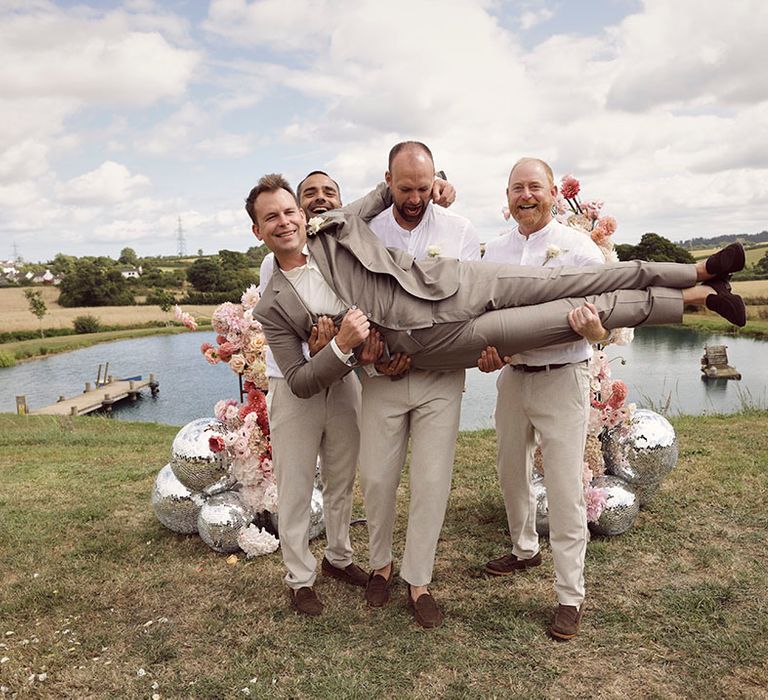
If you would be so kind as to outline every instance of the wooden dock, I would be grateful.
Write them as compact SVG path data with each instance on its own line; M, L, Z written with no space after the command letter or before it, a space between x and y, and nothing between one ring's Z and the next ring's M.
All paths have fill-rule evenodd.
M154 374L150 374L148 379L144 380L139 378L121 380L110 377L107 382L97 383L94 388L88 381L82 394L69 398L60 396L57 402L45 407L28 411L32 415L69 415L78 416L101 410L107 412L111 412L113 404L125 400L135 401L138 397L141 390L148 387L151 391L153 396L157 393L159 384L156 380Z

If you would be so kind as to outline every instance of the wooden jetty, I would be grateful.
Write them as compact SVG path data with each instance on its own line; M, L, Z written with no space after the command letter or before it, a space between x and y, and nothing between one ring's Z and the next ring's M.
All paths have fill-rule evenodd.
M157 394L159 385L154 374L150 374L148 379L135 378L127 379L115 379L111 376L105 377L105 381L97 381L94 387L90 382L86 382L83 393L71 398L60 396L56 403L42 408L26 411L26 402L24 397L17 397L17 406L24 408L18 412L27 412L32 415L69 415L78 416L101 410L109 413L115 403L125 400L136 401L141 390L149 387L153 396Z
M701 370L703 374L702 379L728 379L741 380L741 374L733 367L728 364L727 350L727 346L723 345L704 346L704 354L701 359Z

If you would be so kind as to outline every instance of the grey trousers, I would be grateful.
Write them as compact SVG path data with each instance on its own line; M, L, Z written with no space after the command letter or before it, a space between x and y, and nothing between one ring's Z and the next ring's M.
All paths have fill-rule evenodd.
M317 562L309 548L310 505L317 460L320 456L327 545L325 555L333 566L344 568L352 562L352 549L349 537L349 527L352 507L354 479L359 448L360 384L355 374L350 373L326 389L307 399L298 398L291 391L284 379L269 378L268 408L273 457L278 489L278 523L282 556L287 572L285 580L289 587L296 589L315 584Z

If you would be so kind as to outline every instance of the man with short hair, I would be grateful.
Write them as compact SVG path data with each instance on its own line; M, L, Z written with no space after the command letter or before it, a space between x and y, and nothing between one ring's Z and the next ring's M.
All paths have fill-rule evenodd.
M360 473L368 523L370 578L366 591L366 600L370 607L381 607L388 602L395 575L392 552L393 531L396 513L396 494L404 464L410 435L412 449L409 476L410 503L406 539L399 577L408 584L407 603L419 625L429 628L442 624L443 614L429 591L434 565L436 549L445 514L449 494L465 376L464 370L436 371L415 369L401 377L361 372L362 395ZM468 260L480 260L480 243L475 230L467 219L434 206L431 199L435 171L432 153L422 142L402 142L391 149L385 178L394 204L372 220L368 225L385 246L405 250L417 260L440 257Z
M559 605L549 631L556 640L567 640L577 635L585 598L584 563L588 535L582 475L589 408L589 376L587 364L593 352L590 343L605 339L606 333L597 316L588 309L573 316L573 328L585 336L580 340L524 352L500 360L496 348L488 348L477 363L483 372L503 368L497 382L498 394L495 416L498 450L497 467L512 543L512 552L485 564L485 572L498 576L511 575L542 563L536 526L536 501L531 482L534 450L539 443L542 451L550 527L549 537L555 571L555 588ZM556 221L551 214L557 192L550 166L539 159L523 158L513 166L508 180L507 195L510 213L518 225L514 230L488 242L483 261L545 267L601 265L604 261L599 249L588 236Z
M346 374L324 391L302 399L292 393L275 361L272 351L268 347L266 361L269 388L267 399L273 457L278 484L278 523L291 605L299 613L314 616L322 614L323 604L314 589L317 563L309 548L308 537L310 501L318 457L320 461L326 541L325 555L320 566L322 574L354 586L366 586L368 574L351 561L353 553L349 536L354 480L359 448L360 385L354 372ZM299 183L298 194L307 218L342 206L338 185L323 171L313 171ZM328 342L334 324L323 315L318 320L307 343L301 345L306 358L316 351L318 343ZM260 294L264 291L273 273L275 254L269 253L263 260L260 270Z

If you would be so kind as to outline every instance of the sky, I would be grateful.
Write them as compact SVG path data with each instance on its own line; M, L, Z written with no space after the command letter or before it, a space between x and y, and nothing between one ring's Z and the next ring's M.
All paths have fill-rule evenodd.
M484 242L510 229L502 217L508 171L520 156L547 159L558 178L571 173L581 180L583 199L604 199L604 212L619 220L615 242L633 243L650 230L674 240L768 229L768 41L768 4L760 0L731 0L727 5L709 0L441 0L135 0L91 2L0 0L0 259L18 254L27 261L49 260L56 254L117 256L125 246L142 255L175 255L180 219L187 253L244 250L256 243L242 201L262 174L281 171L295 184L311 169L327 170L341 185L343 201L351 201L382 181L390 147L409 138L427 143L459 194L453 210L471 219Z

